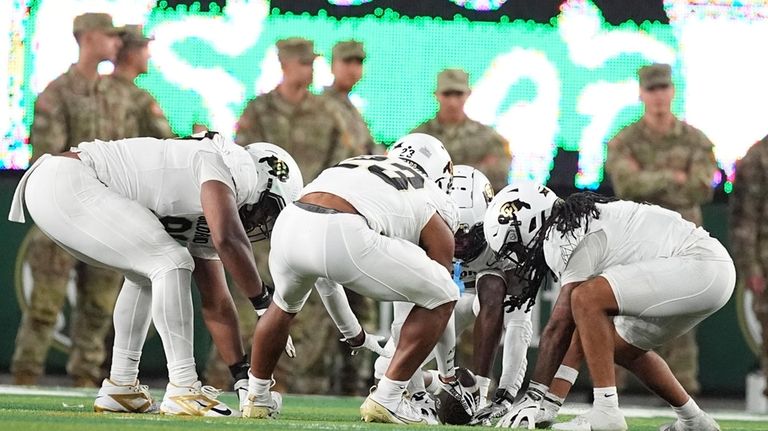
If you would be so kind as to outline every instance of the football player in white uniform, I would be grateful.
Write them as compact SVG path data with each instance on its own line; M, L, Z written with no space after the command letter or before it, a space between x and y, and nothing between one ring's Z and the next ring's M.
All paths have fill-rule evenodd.
M615 383L614 362L630 370L648 387L672 406L679 418L663 430L719 430L717 423L700 409L672 374L666 364L652 349L687 331L723 306L731 296L735 283L735 270L731 259L724 247L704 230L684 220L676 213L656 206L612 199L589 193L578 193L562 200L546 187L529 182L507 186L496 196L485 217L484 230L487 241L500 256L517 260L517 273L529 283L514 300L516 306L531 305L541 284L550 273L560 280L562 287L549 321L542 334L538 360L527 393L497 425L504 426L534 425L543 399L572 339L580 342L594 385L594 403L592 409L568 422L554 424L553 430L627 430L627 425L619 406Z
M114 311L115 339L110 377L104 381L94 405L95 411L148 412L155 408L147 387L138 382L138 363L151 319L161 337L168 365L169 383L159 410L164 414L220 417L233 416L232 410L216 399L219 391L201 384L196 373L193 352L192 304L190 286L195 263L204 262L194 273L202 285L214 286L204 300L206 307L216 304L213 295L219 292L218 307L207 319L213 334L227 344L227 336L221 335L229 326L235 333L230 340L237 340L237 319L231 298L225 288L221 267L207 259L214 259L210 244L236 283L254 301L256 308L267 308L271 296L262 287L241 215L253 230L267 231L280 209L271 201L291 199L280 191L289 178L288 165L298 179L297 191L302 182L295 163L282 161L259 144L244 149L211 132L193 140L140 138L103 142L87 142L61 155L41 157L27 172L18 185L9 216L10 221L24 222L23 202L41 230L79 259L120 270L126 277ZM182 237L190 247L183 247L172 235L181 234L188 223L197 223L191 237ZM227 350L236 350L239 341Z
M453 173L450 157L442 144L435 138L421 134L411 134L399 140L387 156L361 156L346 160L324 171L302 191L302 197L283 211L276 222L271 242L270 267L275 283L274 301L255 328L248 402L243 411L244 416L260 418L275 417L281 408L281 395L270 391L272 374L281 353L274 343L284 341L293 318L305 302L316 279L327 278L361 294L378 300L412 302L416 305L406 320L390 366L385 375L360 408L363 420L404 424L425 423L425 419L404 396L406 383L436 344L451 315L459 293L450 276L453 252L453 234L457 223L455 206L447 194Z
M526 354L532 333L530 314L520 310L513 310L503 305L507 290L514 282L508 272L512 266L511 261L499 260L488 246L483 235L483 216L493 196L493 190L487 177L477 169L463 165L455 165L451 196L459 209L459 227L455 235L454 280L460 287L461 296L454 309L455 329L457 337L474 323L474 336L473 367L480 390L480 406L484 406L490 384L489 376L502 330L506 329L505 336L502 374L493 403L481 411L471 407L469 414L480 414L477 423L503 415L511 406L511 402L519 389L527 367ZM434 416L435 410L434 401L426 392L434 393L446 389L460 399L459 388L441 387L439 373L430 372L422 374L417 373L410 383L408 389L414 404L428 416ZM391 329L393 336L387 344L392 344L410 309L411 304L395 304L393 321ZM387 357L378 357L375 364L375 377L380 379L390 363ZM453 354L443 367L452 369ZM434 356L430 354L426 362Z

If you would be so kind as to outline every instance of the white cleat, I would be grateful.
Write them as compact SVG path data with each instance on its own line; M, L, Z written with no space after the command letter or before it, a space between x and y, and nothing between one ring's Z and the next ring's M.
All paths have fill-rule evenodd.
M626 431L628 428L626 421L622 412L617 408L598 410L593 408L587 412L567 422L557 423L552 426L553 430L576 431Z
M411 401L403 396L396 410L392 411L380 404L372 398L373 393L376 389L373 389L368 397L364 401L360 408L361 420L368 422L389 423L410 425L417 424L427 424L427 420L413 404Z
M234 412L225 404L216 399L222 392L210 386L202 386L201 382L198 381L190 386L178 386L171 383L168 384L160 409L161 414L170 415L196 416L215 417L228 417L239 416Z
M140 385L138 380L132 385L122 385L116 384L109 379L104 379L101 387L94 402L94 411L108 413L157 413L158 407L152 398L146 385Z
M428 425L439 425L440 423L437 417L436 405L434 397L425 391L421 391L412 395L410 401L415 408L426 420Z
M670 424L666 424L659 428L660 431L720 431L720 428L716 421L707 414L703 412L701 414L690 420L682 420L678 418L676 421Z
M281 394L275 391L270 391L270 400L258 401L256 395L248 395L243 405L242 403L242 415L244 418L263 419L276 419L280 414L282 407L282 398Z

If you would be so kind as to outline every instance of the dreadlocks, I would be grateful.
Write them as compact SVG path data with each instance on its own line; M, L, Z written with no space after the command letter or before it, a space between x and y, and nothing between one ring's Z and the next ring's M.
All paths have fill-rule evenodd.
M584 223L584 230L588 230L590 219L599 219L600 211L595 205L617 201L616 198L603 196L592 192L582 192L573 194L564 199L558 199L553 206L552 212L527 246L525 255L519 262L515 273L525 284L520 294L512 298L514 308L522 307L527 302L526 313L534 305L537 292L551 272L545 261L544 252L544 242L553 228L563 237L568 234L575 235L574 231L580 228Z

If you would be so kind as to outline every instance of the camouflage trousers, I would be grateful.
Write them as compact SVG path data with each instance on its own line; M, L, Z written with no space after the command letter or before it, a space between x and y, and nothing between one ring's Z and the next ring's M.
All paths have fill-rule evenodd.
M696 336L697 329L695 327L687 333L675 339L668 342L656 350L656 351L668 364L672 372L687 392L692 395L698 394L701 389L698 379L698 374L699 366L698 361L699 351Z
M759 358L761 367L768 383L768 291L764 291L761 295L755 297L753 301L753 310L761 326L762 340L760 348L760 356ZM767 382L765 393L768 397L768 384Z
M339 341L340 336L317 294L313 293L301 311L296 317L290 332L296 348L297 358L281 357L275 372L276 385L277 390L299 393L325 393L366 394L372 367L373 356L366 351L352 357L347 346ZM249 300L235 288L231 290L239 315L241 337L245 351L250 356L253 332L257 321L253 308ZM212 346L204 374L207 384L222 388L229 388L233 382L228 366L222 360L216 348ZM348 291L350 304L363 325L372 318L373 301ZM273 284L267 266L269 248L266 242L254 243L254 256L264 283Z
M74 268L77 275L77 300L72 312L70 328L71 346L66 370L70 376L95 382L102 377L101 365L105 357L105 337L110 328L113 310L121 282L121 275L114 271L87 265L78 261L42 233L37 227L33 226L27 236L26 260L31 269L33 284L29 303L23 313L21 323L17 333L15 348L10 371L16 376L27 376L27 381L32 381L43 374L46 357L51 344L56 321L64 306L70 274Z

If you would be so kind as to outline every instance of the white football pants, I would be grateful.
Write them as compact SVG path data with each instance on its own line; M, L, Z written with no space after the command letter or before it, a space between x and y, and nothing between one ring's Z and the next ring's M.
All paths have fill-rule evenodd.
M64 157L48 157L29 173L24 191L28 210L38 227L49 237L80 260L93 264L114 268L124 273L126 279L117 301L114 314L115 336L112 369L116 383L134 383L138 374L138 362L151 316L161 337L168 364L170 383L187 386L197 380L193 352L193 315L190 282L194 263L188 251L167 234L158 219L150 210L112 191L97 179L95 171L80 160Z

